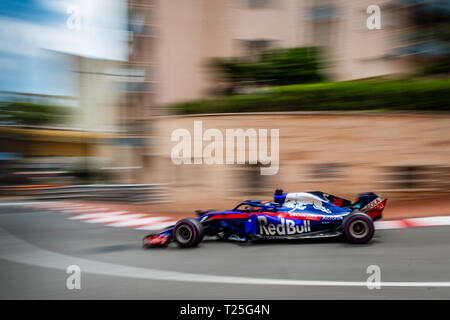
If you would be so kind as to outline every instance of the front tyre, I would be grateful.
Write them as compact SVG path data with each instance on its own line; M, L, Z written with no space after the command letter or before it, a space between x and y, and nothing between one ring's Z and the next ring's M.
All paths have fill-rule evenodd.
M346 217L343 222L343 226L344 234L347 240L351 243L357 244L361 244L366 243L371 240L374 234L374 224L372 219L367 214L358 212L359 213L353 213Z
M178 221L173 229L173 238L178 244L178 246L183 248L196 247L202 240L204 236L204 231L201 222L195 219L189 218Z

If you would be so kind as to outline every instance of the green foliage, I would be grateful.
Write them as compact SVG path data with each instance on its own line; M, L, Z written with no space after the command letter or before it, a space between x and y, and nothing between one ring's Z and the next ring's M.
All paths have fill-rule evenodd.
M393 110L450 111L450 80L425 80L359 81L327 83L281 86L258 90L251 94L237 95L215 99L192 101L171 106L175 113L182 114L215 113L246 112L301 111L386 110Z
M64 122L65 118L69 116L72 112L70 107L55 106L49 105L37 104L25 102L8 102L0 106L0 121L14 124L35 125L51 124Z
M319 56L319 49L314 47L308 47L304 48L278 49L264 52L253 60L240 58L229 58L225 59L217 58L212 61L212 66L214 67L228 79L234 88L244 85L252 84L259 85L282 85L317 82L322 80Z
M437 61L426 67L422 70L422 74L425 75L443 75L447 74L447 77L450 72L450 55L446 55Z

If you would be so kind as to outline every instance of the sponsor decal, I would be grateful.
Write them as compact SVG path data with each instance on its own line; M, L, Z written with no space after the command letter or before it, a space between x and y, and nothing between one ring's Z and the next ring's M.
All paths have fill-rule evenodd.
M369 203L363 208L361 209L364 211L380 211L384 209L385 205L385 203L382 198L379 197Z
M319 210L325 213L331 213L331 211L323 206L323 201L313 198L307 198L305 197L301 199L287 199L285 203L284 204L285 207L292 208L290 212L294 211L295 210L305 210L307 207L307 205L312 205L314 209Z
M324 216L323 215L322 220L333 221L339 221L343 220L344 216L345 215L337 215L335 216ZM346 215L348 215L347 213Z
M321 215L304 213L292 212L287 212L284 216L285 217L286 215L295 219L301 219L308 220L319 221L321 220L323 216ZM278 216L281 217L284 215L282 213Z
M294 219L301 219L305 220L322 221L326 220L333 221L339 221L343 220L344 217L350 213L331 215L311 214L307 213L289 212L288 211L285 215L281 214L277 217L290 217Z
M306 220L303 221L303 225L296 225L294 220L287 219L283 218L280 218L281 222L278 224L268 223L266 216L258 216L257 220L259 228L259 234L266 235L292 235L305 233L311 231L310 221Z

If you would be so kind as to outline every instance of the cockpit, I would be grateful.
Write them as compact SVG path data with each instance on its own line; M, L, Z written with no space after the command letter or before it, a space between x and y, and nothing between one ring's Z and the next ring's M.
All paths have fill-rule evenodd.
M276 207L272 204L257 203L247 202L242 202L233 209L233 211L243 212L243 213L264 212L277 212Z

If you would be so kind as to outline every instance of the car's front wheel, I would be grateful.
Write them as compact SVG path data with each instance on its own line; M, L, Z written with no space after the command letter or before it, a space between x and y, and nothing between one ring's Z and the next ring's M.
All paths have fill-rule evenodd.
M343 228L344 234L346 238L350 243L354 243L359 244L366 243L371 240L374 234L374 224L372 219L366 213L353 213L346 217L343 222Z
M185 248L197 246L202 240L204 236L204 231L201 222L196 219L187 218L181 220L177 222L173 230L173 238L178 244L178 246Z

